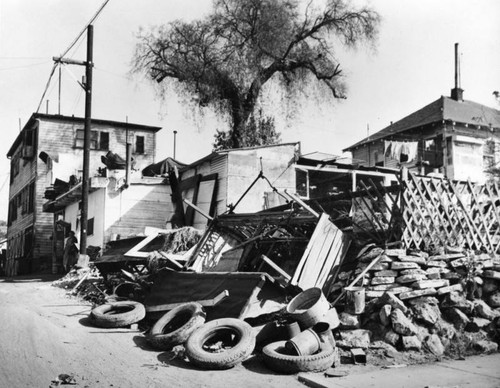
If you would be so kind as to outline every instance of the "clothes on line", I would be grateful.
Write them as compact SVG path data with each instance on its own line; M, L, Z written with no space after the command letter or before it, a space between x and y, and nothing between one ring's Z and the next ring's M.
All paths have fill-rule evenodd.
M418 142L410 142L388 141L384 141L384 155L400 162L410 162L416 159L418 154Z

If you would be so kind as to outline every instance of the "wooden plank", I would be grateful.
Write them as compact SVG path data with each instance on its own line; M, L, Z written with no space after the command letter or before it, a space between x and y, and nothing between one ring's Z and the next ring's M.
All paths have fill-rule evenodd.
M265 255L261 255L261 259L267 264L270 266L281 275L289 282L291 278L291 276L275 263Z
M228 290L225 290L220 293L214 298L210 299L193 301L198 303L205 307L211 307L215 306L219 303L224 299L229 296ZM185 304L187 302L181 302L179 303L175 303L165 304L153 306L146 306L146 312L154 312L169 311L175 308Z
M298 280L300 277L301 273L309 255L315 244L315 239L316 241L317 236L321 234L320 228L318 226L323 224L327 219L328 221L328 216L324 212L320 218L306 248L292 277L291 284L296 285Z

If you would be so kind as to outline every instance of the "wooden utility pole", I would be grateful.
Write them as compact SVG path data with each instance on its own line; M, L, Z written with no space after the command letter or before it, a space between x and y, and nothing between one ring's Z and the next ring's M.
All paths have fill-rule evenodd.
M82 201L80 224L81 224L80 243L80 254L86 254L87 242L88 208L89 180L90 147L91 133L91 113L92 91L93 57L93 26L88 24L87 31L87 57L86 61L81 61L70 59L66 59L62 57L54 57L53 60L57 62L69 64L85 66L86 69L84 82L80 84L83 88L85 92L85 110L83 160L82 193Z
M91 138L91 113L92 91L93 59L93 26L89 24L87 31L87 49L86 72L86 77L84 85L86 94L85 105L84 145L83 162L82 193L81 225L80 248L80 254L85 255L87 246L88 205L89 183L90 142Z

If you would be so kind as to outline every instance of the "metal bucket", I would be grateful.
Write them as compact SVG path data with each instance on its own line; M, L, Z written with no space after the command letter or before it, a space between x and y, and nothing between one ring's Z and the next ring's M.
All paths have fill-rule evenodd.
M293 316L293 318L297 320L303 329L307 329L314 326L318 322L323 320L323 318L328 311L330 306L325 296L320 288L311 288L302 292L293 298L287 305L287 312Z
M363 313L365 306L365 289L362 287L345 287L346 295L346 301L345 310L347 313L357 315Z
M302 356L311 355L318 351L321 345L321 341L317 333L313 329L308 329L298 334L294 337L285 343L285 348L291 352L295 352L298 356Z

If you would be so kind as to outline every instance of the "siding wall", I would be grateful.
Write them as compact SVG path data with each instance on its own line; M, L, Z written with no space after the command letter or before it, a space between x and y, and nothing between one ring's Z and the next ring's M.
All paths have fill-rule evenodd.
M46 270L51 268L52 252L53 214L42 212L43 204L47 201L44 197L45 189L52 184L56 177L67 182L72 174L80 176L83 168L83 149L75 147L76 129L83 129L83 123L76 123L70 119L62 117L57 119L41 118L36 120L38 131L34 157L26 163L21 159L19 175L15 177L11 184L9 194L9 200L16 196L25 186L35 181L35 200L34 213L22 216L20 207L18 211L18 218L8 227L8 251L7 256L11 262L10 276L19 273L14 267L18 265L14 261L30 260L23 267L29 267L29 271ZM144 154L131 154L136 163L134 167L138 170L155 162L156 133L139 128L130 123L128 133L129 142L133 144L134 150L136 136L144 136ZM125 158L126 130L121 127L115 127L111 124L92 123L92 130L109 132L109 150ZM24 257L24 252L19 248L23 246L23 233L28 226L33 226L34 233L33 258ZM108 150L90 150L90 176L94 176L98 168L105 166L101 161L101 156L106 154ZM42 150L56 159L51 163L45 164L38 156ZM23 146L22 142L12 157L22 150Z
M246 150L235 150L229 153L228 160L227 197L227 203L235 204L252 183L257 177L261 168L260 158L262 158L263 175L280 191L287 189L295 193L295 171L293 167L288 167L295 154L295 144L270 147L265 147ZM256 183L240 202L235 210L236 213L254 212L259 211L264 209L264 193L273 191L265 179L259 179Z

